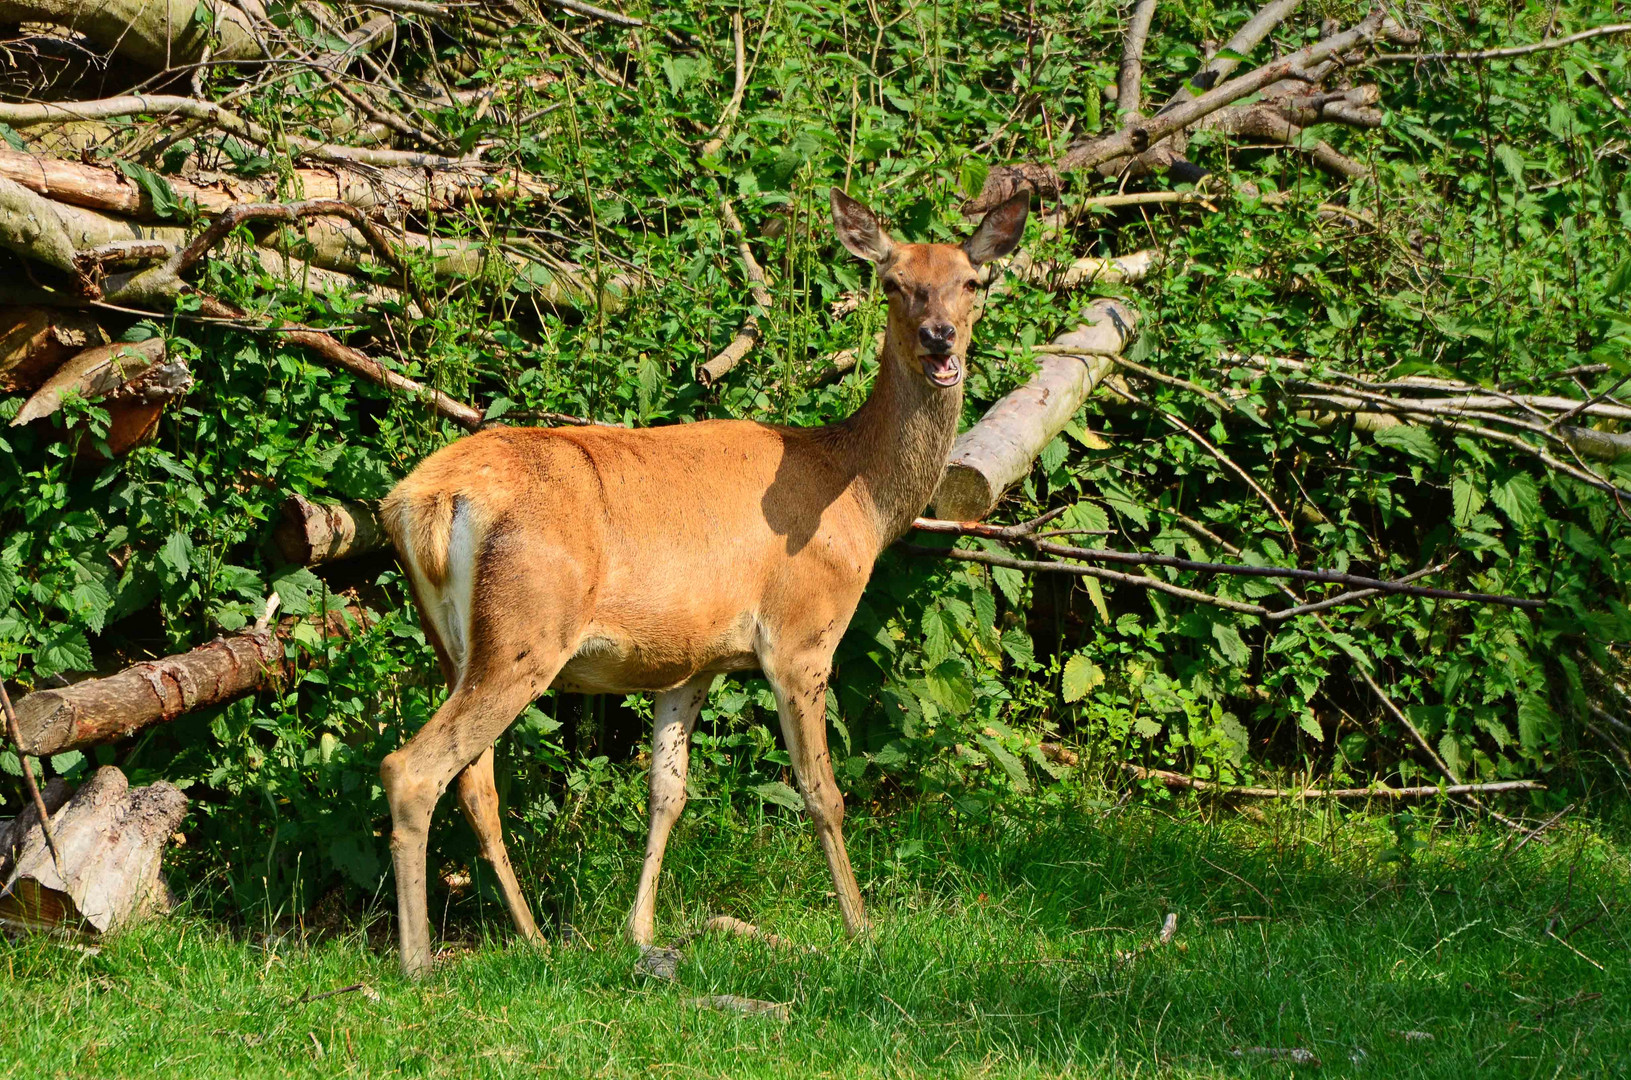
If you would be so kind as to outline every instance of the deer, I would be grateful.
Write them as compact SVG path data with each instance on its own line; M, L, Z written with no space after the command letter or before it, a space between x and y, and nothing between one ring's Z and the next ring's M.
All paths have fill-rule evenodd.
M875 265L888 306L887 330L869 397L847 420L804 429L742 420L711 420L654 427L494 428L461 438L430 455L386 497L381 513L450 693L428 722L381 763L381 778L390 810L401 966L411 978L427 972L432 960L426 889L426 844L434 807L450 782L520 936L541 939L503 843L492 746L523 710L548 688L579 693L654 693L648 838L626 934L641 947L654 941L657 888L667 840L685 805L690 738L715 679L727 673L760 671L771 686L793 772L829 869L845 933L859 935L869 927L842 834L844 809L827 748L826 693L834 655L881 552L908 529L936 490L960 419L965 364L983 265L1011 253L1022 237L1029 211L1027 193L992 208L964 244L895 242L868 208L833 186L830 197L835 234L847 251Z

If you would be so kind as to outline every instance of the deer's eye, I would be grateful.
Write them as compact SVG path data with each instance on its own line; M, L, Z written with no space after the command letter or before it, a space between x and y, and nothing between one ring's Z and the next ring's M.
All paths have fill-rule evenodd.
M979 286L977 279L967 279L964 286L966 292L973 292L977 290Z

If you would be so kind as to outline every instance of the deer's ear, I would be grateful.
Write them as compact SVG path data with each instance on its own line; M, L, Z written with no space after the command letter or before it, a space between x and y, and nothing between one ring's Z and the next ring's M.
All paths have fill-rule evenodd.
M1028 216L1030 195L1028 191L1021 191L987 213L977 230L963 245L963 250L971 262L977 266L1009 254L1018 244L1022 237Z
M843 246L857 256L870 262L881 263L889 257L894 245L887 233L882 229L873 213L864 205L846 195L835 186L830 195L835 231Z

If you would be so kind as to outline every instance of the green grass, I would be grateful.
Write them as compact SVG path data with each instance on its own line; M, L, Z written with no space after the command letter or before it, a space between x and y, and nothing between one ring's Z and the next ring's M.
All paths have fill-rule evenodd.
M677 831L660 911L660 933L674 939L718 911L746 917L820 951L794 956L739 940L700 939L687 946L677 985L638 984L631 973L636 953L617 937L636 853L621 830L589 831L580 876L598 891L580 907L576 943L536 949L514 944L489 903L454 925L474 940L419 986L400 980L380 926L327 938L233 934L186 912L84 954L38 939L0 945L0 1074L45 1077L538 1076L1281 1076L1313 1069L1232 1055L1236 1047L1308 1048L1324 1061L1317 1076L1613 1076L1631 1071L1631 856L1596 825L1568 822L1520 850L1505 830L1442 823L1401 834L1382 816L1321 816L1278 806L1264 820L1086 801L971 824L936 812L851 817L856 861L878 925L868 940L844 942L809 830L781 818L755 828L706 816ZM791 1003L790 1023L700 1011L688 998L726 993ZM1180 914L1177 938L1125 962L1116 955L1152 943L1167 911ZM354 991L302 1004L300 998L362 982L379 996Z

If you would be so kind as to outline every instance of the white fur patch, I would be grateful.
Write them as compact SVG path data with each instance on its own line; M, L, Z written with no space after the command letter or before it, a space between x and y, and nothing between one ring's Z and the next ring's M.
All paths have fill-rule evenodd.
M436 606L440 609L442 637L462 681L467 663L470 638L474 579L477 551L477 536L468 501L463 498L456 500L448 547L446 581Z

